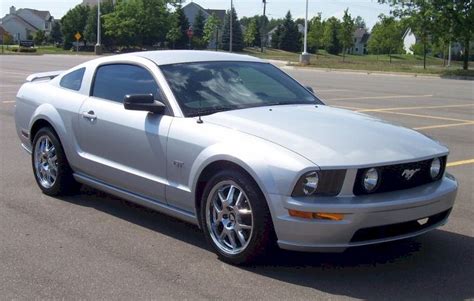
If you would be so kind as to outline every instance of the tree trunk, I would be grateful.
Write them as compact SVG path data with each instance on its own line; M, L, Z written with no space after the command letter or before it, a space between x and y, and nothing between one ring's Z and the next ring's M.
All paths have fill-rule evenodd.
M345 52L345 46L343 49L343 62L345 62L345 54L346 50Z
M424 42L423 45L423 67L426 71L426 59L427 55L426 48L426 42Z
M389 51L389 61L391 65L392 62L391 50L391 48Z
M464 53L463 68L464 70L468 70L469 66L469 48L470 40L467 36L465 39L464 48Z

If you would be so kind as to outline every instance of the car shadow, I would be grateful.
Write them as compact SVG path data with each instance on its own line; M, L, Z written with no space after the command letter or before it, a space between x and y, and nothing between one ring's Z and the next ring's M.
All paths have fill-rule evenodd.
M365 299L385 299L402 300L409 299L426 300L443 299L452 300L469 299L474 297L474 286L471 282L474 278L474 238L442 230L436 230L417 238L363 247L352 248L343 253L304 253L281 250L274 250L257 265L238 267L247 271L269 278L298 286L310 288L330 294ZM77 205L90 207L203 249L210 250L199 228L173 218L119 199L91 188L84 187L79 195L61 198L65 201Z

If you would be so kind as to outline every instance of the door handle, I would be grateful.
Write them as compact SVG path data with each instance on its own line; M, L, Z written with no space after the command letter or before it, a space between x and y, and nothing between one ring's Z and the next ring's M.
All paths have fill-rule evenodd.
M92 122L97 119L97 117L94 112L94 111L91 110L87 112L83 112L82 114L83 118L87 119Z

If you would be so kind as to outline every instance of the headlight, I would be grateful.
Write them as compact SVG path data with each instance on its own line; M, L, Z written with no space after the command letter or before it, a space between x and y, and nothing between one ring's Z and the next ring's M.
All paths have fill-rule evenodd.
M368 192L372 192L377 188L380 179L378 170L374 168L369 168L365 173L363 177L363 186L367 193Z
M438 158L434 158L431 163L430 171L430 175L432 179L436 179L440 175L442 168L441 160Z
M323 196L334 196L339 194L343 184L346 172L346 170L324 170L320 171L313 171L305 173L298 181L295 186L293 191L292 196L297 197L301 197L314 195Z

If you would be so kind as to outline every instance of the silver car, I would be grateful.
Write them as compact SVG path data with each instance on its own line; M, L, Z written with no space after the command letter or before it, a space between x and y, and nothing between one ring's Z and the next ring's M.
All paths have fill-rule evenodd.
M350 247L391 241L419 235L446 223L454 202L458 184L445 170L448 152L446 147L422 134L370 116L326 106L315 94L273 65L253 57L223 53L199 51L151 51L106 57L93 60L68 70L30 75L17 94L16 109L16 126L23 148L31 154L33 173L40 188L45 194L53 196L76 191L81 183L200 226L209 242L222 259L233 264L247 263L258 259L274 244L288 250L338 252Z

